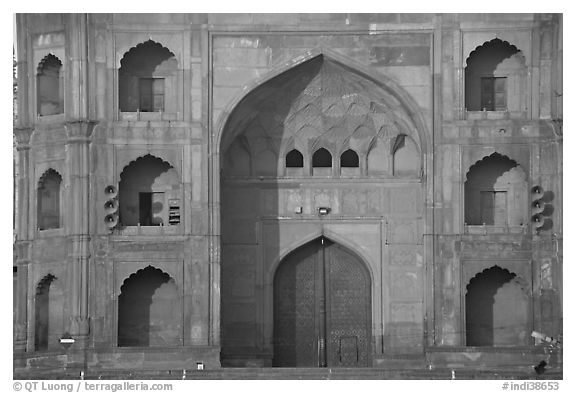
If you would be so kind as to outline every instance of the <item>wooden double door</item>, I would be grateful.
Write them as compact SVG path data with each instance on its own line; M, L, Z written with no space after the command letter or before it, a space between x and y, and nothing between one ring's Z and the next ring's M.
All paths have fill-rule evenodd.
M282 367L371 367L371 282L369 273L361 260L343 247L324 238L320 238L301 247L287 256L279 266L274 278L274 366Z

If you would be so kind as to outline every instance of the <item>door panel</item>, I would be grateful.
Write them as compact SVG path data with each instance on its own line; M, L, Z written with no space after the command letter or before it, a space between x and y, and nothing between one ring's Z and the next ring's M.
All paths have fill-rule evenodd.
M342 247L325 239L318 239L291 253L280 265L274 278L274 365L282 367L365 367L371 364L371 351L370 344L371 330L370 281L368 273L360 260Z
M328 270L326 281L329 289L327 298L328 304L327 325L328 367L334 367L343 366L348 367L369 366L369 353L370 321L370 280L365 268L357 258L338 245L332 243L326 247L325 253Z
M284 261L279 267L274 280L274 336L275 366L286 367L297 365L304 367L318 367L317 358L317 299L317 273L319 262L319 249L315 243L300 249L290 255L289 259Z

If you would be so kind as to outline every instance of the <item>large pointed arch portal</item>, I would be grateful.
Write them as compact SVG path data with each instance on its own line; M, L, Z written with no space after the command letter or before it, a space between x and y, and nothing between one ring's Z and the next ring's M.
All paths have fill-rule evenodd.
M218 134L219 162L213 162L215 173L220 173L221 314L222 365L227 366L251 366L340 367L370 366L372 362L370 320L378 318L371 315L370 282L360 263L338 245L324 246L321 238L292 255L295 259L281 264L275 279L267 274L296 239L313 238L313 234L328 233L328 225L336 225L344 237L358 233L358 225L365 224L364 217L382 217L389 214L389 202L381 195L398 195L395 199L403 201L397 212L405 222L412 215L409 229L400 229L394 241L407 245L416 238L411 232L422 210L421 175L425 166L426 149L425 132L418 108L403 89L385 77L324 55L320 55L299 63L255 87L231 108L222 132ZM307 292L300 286L312 286L315 291L306 302L297 297ZM330 288L342 280L342 292ZM372 247L357 239L359 249ZM404 143L392 149L394 141L401 139ZM348 277L354 277L358 281L347 282ZM349 308L344 301L351 301L354 305ZM326 255L333 255L335 260L325 259ZM272 296L274 292L277 300L274 306ZM331 329L341 331L334 336Z
M356 255L340 245L325 238L321 237L300 247L283 259L274 276L274 366L283 367L364 367L371 365L371 352L370 348L371 334L371 288L370 275L363 263Z

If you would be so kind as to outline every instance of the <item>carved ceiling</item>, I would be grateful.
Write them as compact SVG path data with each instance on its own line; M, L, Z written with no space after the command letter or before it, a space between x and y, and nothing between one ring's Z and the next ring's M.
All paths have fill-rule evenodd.
M222 142L224 152L239 135L243 135L243 141L253 153L258 154L266 150L271 150L277 155L293 148L301 150L313 150L320 146L326 147L334 153L343 151L350 147L359 152L367 152L377 138L391 138L401 133L409 135L418 143L416 128L400 101L388 90L362 75L333 60L320 56L291 69L265 83L254 90L237 105L228 122Z

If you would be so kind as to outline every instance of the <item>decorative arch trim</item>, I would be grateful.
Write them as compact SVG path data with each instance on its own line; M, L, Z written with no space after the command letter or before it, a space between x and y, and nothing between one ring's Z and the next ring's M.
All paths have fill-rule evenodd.
M48 283L51 284L57 280L58 278L54 275L51 273L49 273L44 276L37 282L36 289L36 295L37 295L39 290L46 284Z
M516 160L512 159L506 155L498 152L493 152L493 153L489 155L485 155L482 159L478 160L473 164L469 167L466 173L466 180L468 180L469 176L470 173L481 165L488 163L491 159L496 158L504 158L515 164L513 167L521 167L519 163Z
M490 41L486 41L482 44L477 46L473 51L469 53L465 61L466 65L469 65L469 62L483 50L488 48L490 45L499 44L509 48L516 51L512 54L520 54L524 61L524 65L526 63L526 59L523 52L514 45L507 41L496 37Z
M228 103L220 115L215 124L215 134L214 145L219 155L221 152L224 132L228 129L228 124L236 108L258 87L289 70L318 57L323 57L336 62L353 72L358 74L382 88L393 96L401 105L406 113L414 123L421 147L421 152L426 152L430 142L424 117L421 109L411 95L398 84L387 76L375 72L362 65L329 50L325 49L314 49L285 63L261 77L244 86Z
M42 58L38 64L37 69L37 75L41 73L45 67L46 63L49 59L55 59L59 64L61 70L63 66L63 62L55 55L51 53L48 53L47 55Z
M469 288L471 284L481 278L481 276L485 274L489 271L496 268L501 270L506 273L513 276L509 282L515 281L519 284L522 291L526 296L530 296L531 289L529 284L524 277L508 268L504 267L500 264L496 263L489 267L486 267L482 270L478 272L473 276L468 279L465 288L467 293L469 292Z
M174 57L178 63L178 67L180 67L180 62L178 58L173 51L163 44L150 38L147 40L139 43L133 46L126 51L119 60L119 64L118 68L122 67L124 62L127 57L142 49L144 45L153 45L160 48L164 51L171 55L170 57Z
M474 51L489 42L497 39L517 48L524 58L526 67L531 67L531 56L532 32L528 29L523 30L516 30L512 31L508 30L482 31L464 32L462 51L463 55L461 60L463 69L467 66L467 60Z
M164 276L168 278L169 279L165 281L168 282L172 279L174 283L178 288L178 285L173 277L171 277L169 273L164 272L162 269L155 267L150 264L149 265L136 271L124 279L120 287L120 292L119 290L118 296L122 294L126 284L130 281L131 281L137 278L138 276L146 271L151 271L160 272L162 276Z
M168 165L170 169L177 169L167 161L155 155L148 153L149 154L142 155L131 161L123 167L122 171L120 174L120 180L121 182L123 178L125 173L128 168L138 164L140 162L147 157L150 157L156 160L161 162L163 164Z
M43 184L46 179L46 177L53 174L57 176L60 180L61 183L63 179L63 178L61 174L57 171L54 169L50 167L42 173L38 180L37 185L39 187Z
M301 238L280 250L277 257L270 265L267 271L267 282L272 284L277 269L287 256L301 247L319 238L323 237L345 248L354 255L359 258L369 274L371 281L374 287L374 272L369 262L370 258L363 253L358 245L327 229L324 228L313 232Z

